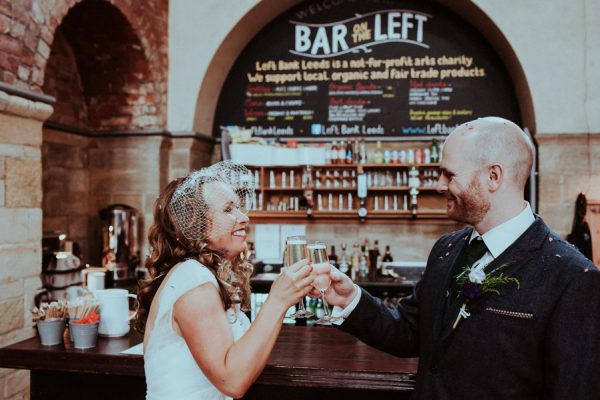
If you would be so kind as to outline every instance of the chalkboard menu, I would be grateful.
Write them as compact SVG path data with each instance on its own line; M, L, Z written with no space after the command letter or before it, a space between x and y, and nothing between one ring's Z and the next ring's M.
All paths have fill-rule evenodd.
M303 3L282 15L268 25L253 39L236 60L223 86L217 106L213 135L220 136L220 126L235 125L250 128L255 136L267 138L348 137L385 137L445 135L464 122L483 116L496 115L520 123L519 109L512 82L501 60L479 33L464 20L443 6L430 2L359 0L322 0Z

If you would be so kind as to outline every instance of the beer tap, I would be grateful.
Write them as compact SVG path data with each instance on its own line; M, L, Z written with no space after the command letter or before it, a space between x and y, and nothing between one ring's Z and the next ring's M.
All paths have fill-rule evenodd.
M409 173L409 178L408 185L410 188L409 194L411 195L411 201L412 217L416 219L417 213L417 196L419 193L420 182L418 169L413 165Z

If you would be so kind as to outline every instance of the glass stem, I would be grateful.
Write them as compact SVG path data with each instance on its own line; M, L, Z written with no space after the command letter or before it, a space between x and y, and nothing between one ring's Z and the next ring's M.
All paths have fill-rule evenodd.
M324 312L327 318L330 318L331 316L328 304L325 298L325 295L326 289L324 290L320 289L321 295L321 296L323 303Z
M307 311L306 310L304 304L304 300L305 299L301 298L298 303L298 311L303 312Z

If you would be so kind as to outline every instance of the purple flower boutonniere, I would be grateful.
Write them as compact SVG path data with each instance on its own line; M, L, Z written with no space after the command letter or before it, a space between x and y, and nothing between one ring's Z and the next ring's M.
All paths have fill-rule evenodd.
M478 298L484 294L489 293L500 294L500 287L513 282L519 289L520 283L517 278L504 275L500 270L514 263L514 260L503 264L486 274L484 270L487 264L477 263L472 266L465 266L461 272L456 277L456 282L460 289L460 294L463 296L464 300L458 315L452 328L456 327L461 318L467 318L471 315L467 308L469 301Z

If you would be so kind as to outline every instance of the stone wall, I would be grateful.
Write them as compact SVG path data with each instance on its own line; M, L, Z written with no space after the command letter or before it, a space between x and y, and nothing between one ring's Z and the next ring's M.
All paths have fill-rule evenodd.
M536 139L538 143L539 173L539 196L540 202L539 213L549 226L563 238L570 232L574 218L575 202L578 194L582 192L590 199L600 200L600 134L537 134ZM595 247L600 248L600 243L596 242Z
M3 224L0 233L0 348L33 336L35 332L32 326L30 311L36 290L41 287L40 275L41 269L42 201L41 124L52 113L52 106L27 100L0 92L0 220ZM29 375L27 371L0 370L0 398L13 399L28 398Z
M84 136L70 134L51 129L43 128L42 160L43 212L43 230L67 233L67 239L78 243L81 247L83 255L83 263L90 262L91 253L89 244L90 214L88 210L90 198L89 169L89 158L88 149L91 139Z
M161 167L165 154L162 150L164 137L160 136L135 136L123 137L97 137L90 143L89 152L89 194L88 215L90 223L88 234L90 241L90 262L98 266L100 260L100 254L101 222L98 214L99 210L111 204L125 204L135 208L140 214L140 235L145 239L145 233L152 220L152 213L154 202L160 190L161 176L169 172ZM143 251L142 256L147 252Z

